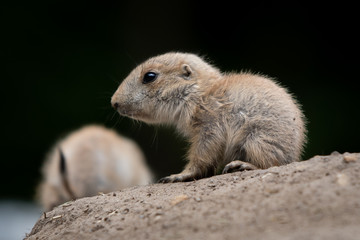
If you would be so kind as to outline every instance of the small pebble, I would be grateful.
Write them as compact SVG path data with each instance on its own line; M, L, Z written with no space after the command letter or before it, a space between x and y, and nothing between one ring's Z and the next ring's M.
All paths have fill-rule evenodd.
M180 195L176 196L171 202L171 205L176 205L181 202L188 199L189 197L186 195Z
M354 162L358 159L357 158L355 154L345 153L343 159L346 163L353 162Z
M347 185L349 180L348 181L348 176L342 173L338 173L336 177L337 177L337 183L341 186L345 186Z

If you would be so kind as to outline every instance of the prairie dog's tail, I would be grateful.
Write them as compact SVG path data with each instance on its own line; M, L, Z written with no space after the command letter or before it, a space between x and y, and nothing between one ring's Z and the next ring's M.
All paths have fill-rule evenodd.
M76 199L76 197L74 193L71 189L68 178L68 173L66 165L66 160L63 151L59 147L60 160L59 164L61 180L63 185L65 189L65 190L70 197L72 199Z

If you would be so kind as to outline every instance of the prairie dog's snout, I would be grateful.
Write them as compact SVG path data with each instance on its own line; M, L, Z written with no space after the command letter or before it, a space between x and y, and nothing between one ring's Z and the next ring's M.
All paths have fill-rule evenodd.
M111 99L111 103L112 107L116 110L118 110L118 109L120 106L121 97L121 93L122 89L120 88L118 88L116 92L117 93L113 95Z
M306 140L306 132L303 115L300 106L287 90L270 78L262 75L247 72L233 73L222 73L216 68L194 54L172 52L153 57L138 66L125 78L112 97L111 104L120 114L126 116L149 123L172 124L189 140L190 146L187 156L189 161L184 170L180 173L161 179L161 182L167 182L186 181L213 175L225 166L224 172L262 168L266 168L299 160Z
M113 102L112 105L115 110L117 110L119 105L117 102Z
M119 106L118 100L119 102L118 98L118 95L115 95L115 93L111 99L111 104L113 108L117 111Z

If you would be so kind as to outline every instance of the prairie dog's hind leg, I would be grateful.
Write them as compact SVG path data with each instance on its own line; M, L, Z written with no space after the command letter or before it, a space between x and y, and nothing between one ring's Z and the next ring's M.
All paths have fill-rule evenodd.
M259 168L250 163L241 161L240 160L236 160L227 164L224 168L222 174L230 173L238 171L250 170L254 170Z
M227 164L224 168L223 173L228 173L238 171L261 169L266 169L273 166L279 166L294 161L294 154L291 154L291 148L287 147L290 145L291 139L285 141L287 136L281 137L276 131L270 132L272 131L265 126L267 122L245 126L243 130L247 133L243 142L241 142L240 154L235 156L233 159L238 159Z

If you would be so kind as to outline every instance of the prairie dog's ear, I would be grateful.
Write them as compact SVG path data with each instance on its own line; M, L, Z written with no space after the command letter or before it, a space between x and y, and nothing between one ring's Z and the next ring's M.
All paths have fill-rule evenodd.
M182 78L186 79L186 80L190 79L191 74L192 76L193 71L190 66L191 65L185 64L183 64L182 67L182 75L181 73Z

